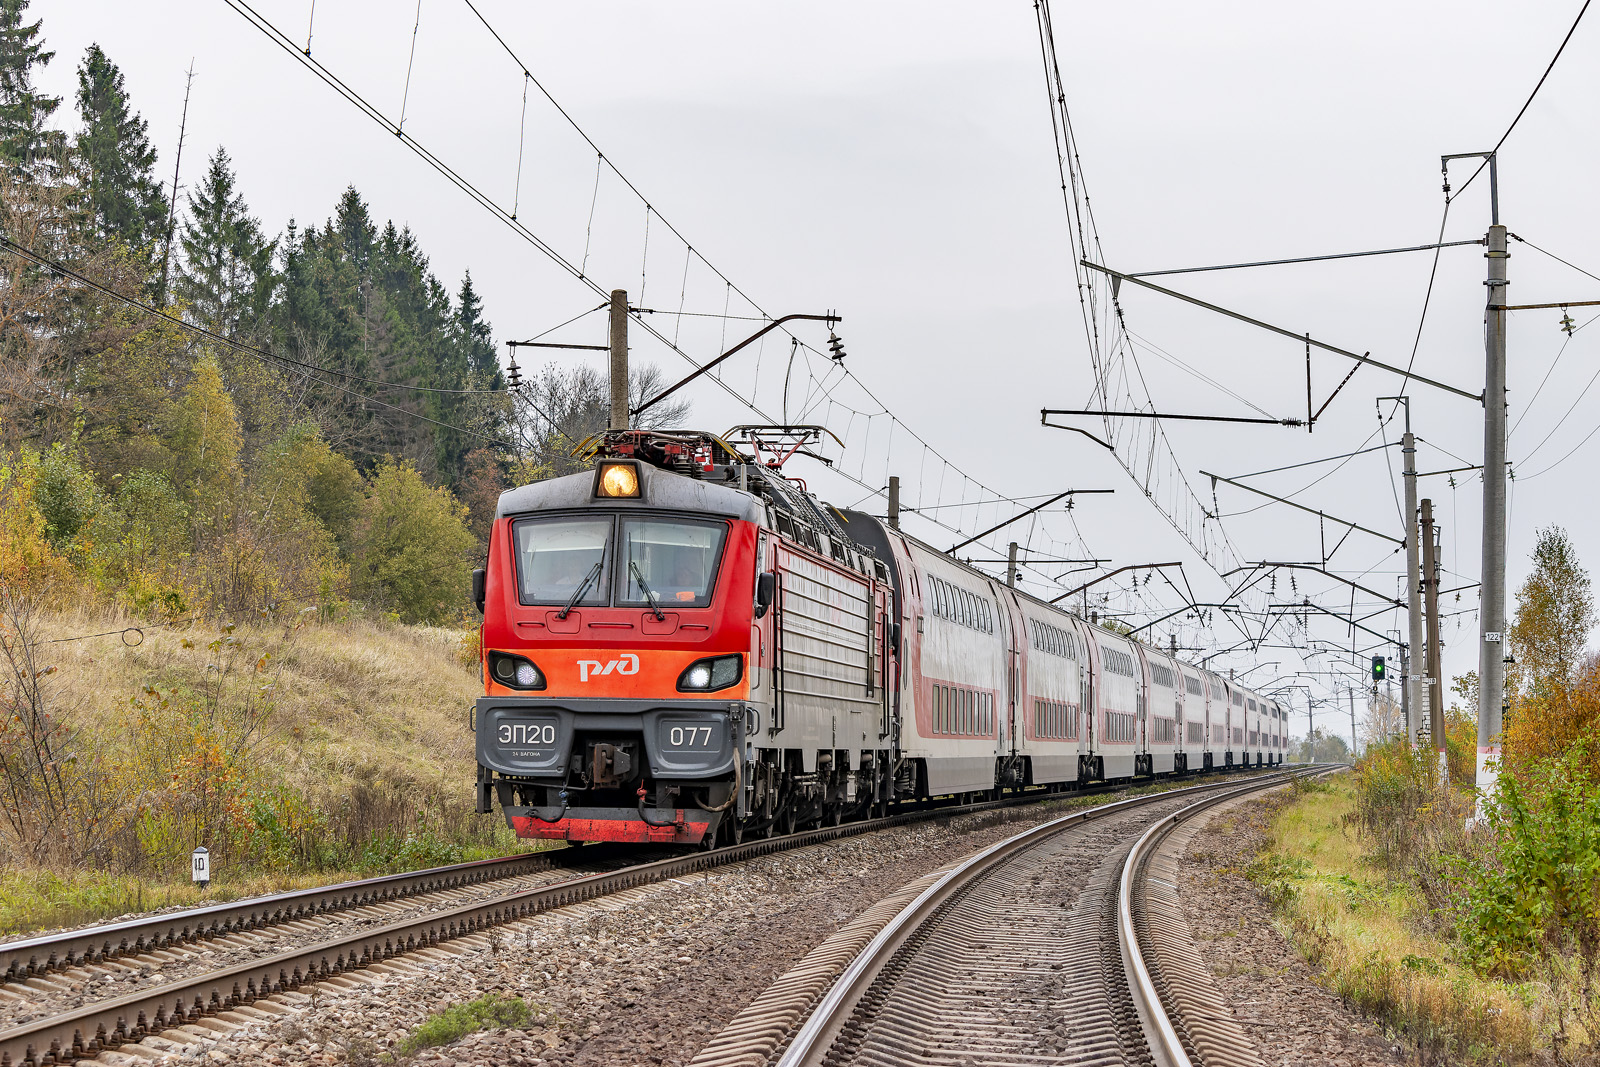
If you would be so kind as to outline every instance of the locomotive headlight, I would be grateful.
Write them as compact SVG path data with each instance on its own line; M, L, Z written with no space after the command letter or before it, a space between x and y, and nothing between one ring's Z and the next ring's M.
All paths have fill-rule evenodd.
M540 670L530 661L522 657L499 652L491 652L489 658L490 674L497 683L512 688L528 690L543 690L546 686L546 681Z
M637 498L640 494L639 475L636 467L631 463L603 463L599 469L596 496L611 498Z
M743 657L737 654L694 661L680 676L677 687L681 691L698 691L702 692L720 690L736 684L742 677Z

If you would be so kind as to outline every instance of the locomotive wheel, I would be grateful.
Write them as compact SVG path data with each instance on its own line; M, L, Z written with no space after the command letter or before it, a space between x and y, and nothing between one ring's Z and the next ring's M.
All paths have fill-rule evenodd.
M796 825L795 814L792 805L786 804L778 813L774 821L774 827L778 835L786 836L795 832Z
M727 832L728 844L735 846L741 844L744 838L745 828L742 820L735 818L727 822Z

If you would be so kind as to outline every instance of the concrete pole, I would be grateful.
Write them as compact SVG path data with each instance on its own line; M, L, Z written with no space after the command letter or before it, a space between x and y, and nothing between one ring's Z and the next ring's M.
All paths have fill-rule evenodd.
M1434 529L1431 499L1422 499L1421 504L1421 534L1423 554L1423 581L1425 593L1424 601L1426 622L1427 655L1424 684L1428 693L1429 725L1434 749L1437 755L1441 784L1448 784L1448 767L1446 753L1446 730L1443 707L1442 678L1442 659L1438 607L1438 566L1434 541Z
M1354 688L1350 686L1347 690L1349 701L1352 736L1352 746L1351 750L1353 758L1356 755L1359 743L1357 733L1354 694Z
M1386 675L1384 682L1384 699L1392 704L1393 699L1392 688L1392 679ZM1404 666L1406 655L1406 650L1402 649L1402 663Z
M1424 638L1420 580L1420 557L1417 530L1418 494L1415 461L1415 441L1409 422L1409 404L1406 400L1406 428L1402 438L1406 518L1406 533L1408 629L1409 660L1403 662L1403 696L1406 712L1406 732L1412 746L1418 745L1424 705L1421 696L1425 691L1421 683L1422 673L1420 658Z
M625 290L613 290L610 296L609 317L610 373L610 411L609 428L615 430L627 429L629 425L629 400L628 313L627 294Z
M1370 684L1369 707L1375 710L1379 707L1379 701L1378 686L1375 680ZM1386 707L1382 719L1384 727L1380 741L1387 742L1389 738L1387 726L1388 720L1387 716L1388 712Z
M899 529L900 511L900 481L898 476L890 476L888 486L888 525L893 529Z
M1416 742L1415 736L1412 732L1414 714L1410 698L1412 687L1410 680L1410 665L1409 646L1404 644L1400 647L1401 687L1401 724L1402 738L1409 738L1409 743L1414 746ZM1385 683L1385 697L1390 696L1392 685L1391 679L1386 672Z
M1314 711L1311 699L1308 692L1308 732L1307 736L1308 750L1307 762L1315 762Z
M1487 279L1484 467L1478 729L1476 783L1479 791L1478 818L1482 815L1483 802L1493 791L1498 775L1504 695L1506 504L1506 322L1502 307L1507 301L1507 228L1499 222L1496 202L1494 223L1487 234Z
M1018 543L1010 541L1008 551L1007 585L1014 588L1016 583Z

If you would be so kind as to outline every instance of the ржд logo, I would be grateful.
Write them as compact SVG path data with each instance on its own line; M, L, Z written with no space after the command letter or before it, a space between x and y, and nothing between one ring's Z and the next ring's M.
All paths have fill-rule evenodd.
M580 681L587 682L591 674L598 675L609 675L613 673L630 675L638 673L640 664L637 654L625 653L618 658L605 663L593 660L578 660L577 665L580 670Z

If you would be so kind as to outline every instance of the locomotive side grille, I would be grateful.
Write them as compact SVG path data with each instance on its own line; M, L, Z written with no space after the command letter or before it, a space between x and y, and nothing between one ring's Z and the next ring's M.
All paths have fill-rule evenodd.
M869 618L869 588L867 582L854 575L833 570L780 546L777 561L783 574L780 655L785 687L785 717L806 714L828 716L841 703L877 708L879 700L865 696L870 691Z

